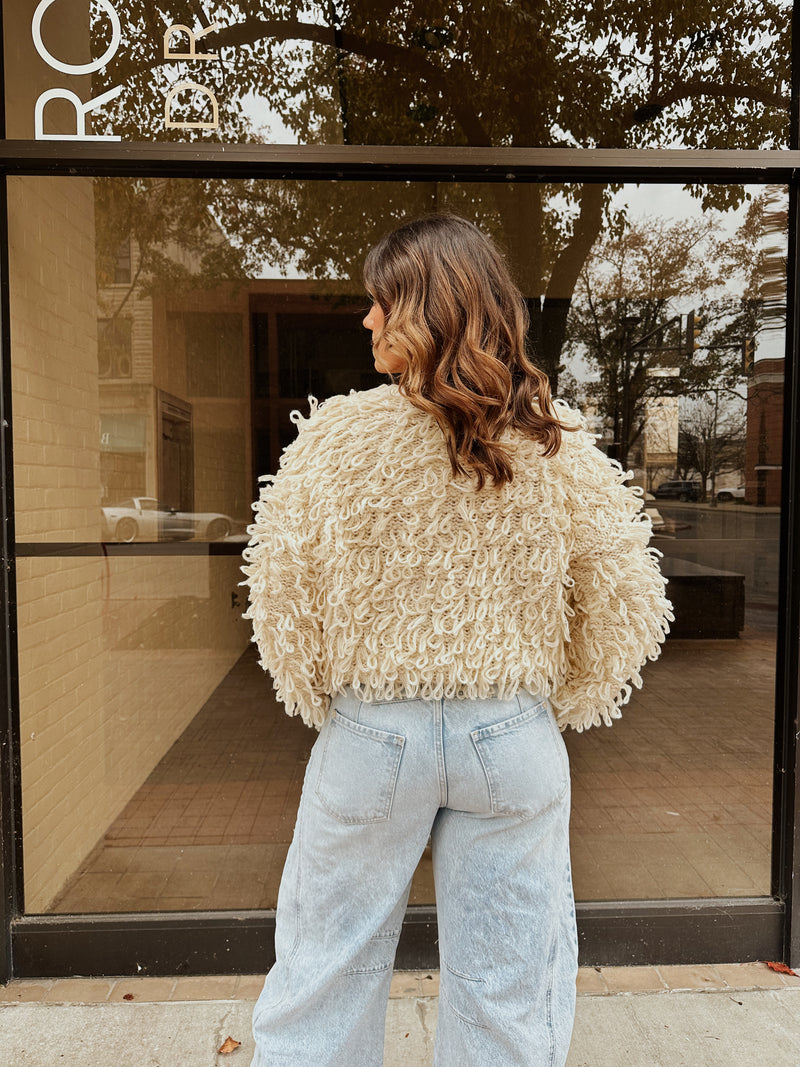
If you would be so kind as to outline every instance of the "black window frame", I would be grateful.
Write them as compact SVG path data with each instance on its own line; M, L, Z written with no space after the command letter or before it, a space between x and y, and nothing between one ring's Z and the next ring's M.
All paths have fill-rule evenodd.
M780 592L776 674L772 882L771 897L580 903L577 907L582 964L691 963L778 959L800 967L800 891L792 893L800 880L800 771L797 740L800 651L800 376L796 371L800 351L800 117L797 63L793 63L790 148L785 150L663 150L241 145L0 140L0 375L0 475L2 479L0 545L3 558L0 606L4 623L0 670L3 692L0 737L0 979L99 974L187 974L264 972L273 959L274 911L247 911L82 915L25 915L23 905L19 731L8 258L7 176L12 175L318 179L322 180L508 182L781 183L789 186L786 355L784 393L784 455L780 541ZM435 908L428 906L409 907L397 955L398 967L437 966ZM40 550L94 552L97 545L48 546ZM119 551L175 551L174 546L129 546ZM800 46L796 4L793 19L793 56ZM219 553L225 546L194 545L186 550Z

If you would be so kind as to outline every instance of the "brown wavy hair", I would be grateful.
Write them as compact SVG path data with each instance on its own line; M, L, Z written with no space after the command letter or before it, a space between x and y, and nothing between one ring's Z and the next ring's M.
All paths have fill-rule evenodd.
M510 426L540 442L547 457L560 449L563 426L555 412L547 376L535 366L525 350L529 319L527 308L503 257L491 239L472 223L455 215L439 214L408 222L383 237L368 253L363 270L366 291L385 313L384 327L376 341L383 341L408 361L399 376L399 390L418 408L432 415L442 430L454 474L474 475L481 489L489 478L498 487L513 479L511 455L500 439Z

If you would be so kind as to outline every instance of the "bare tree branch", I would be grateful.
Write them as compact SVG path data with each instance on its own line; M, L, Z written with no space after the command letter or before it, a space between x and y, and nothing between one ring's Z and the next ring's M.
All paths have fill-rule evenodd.
M771 92L762 86L746 85L739 83L727 84L699 79L692 79L675 84L667 91L650 98L643 104L638 106L633 113L622 119L622 126L626 129L638 124L641 120L637 116L644 107L662 109L686 99L695 99L699 97L710 97L715 99L750 100L785 110L789 109L789 97L776 92Z

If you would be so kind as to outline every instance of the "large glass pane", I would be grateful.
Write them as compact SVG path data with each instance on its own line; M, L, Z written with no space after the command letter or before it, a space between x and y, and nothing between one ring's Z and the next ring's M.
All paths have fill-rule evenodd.
M238 568L258 475L275 470L281 449L295 433L288 414L308 400L377 384L362 316L366 303L359 278L363 255L377 236L400 219L436 208L457 211L485 226L504 244L531 309L533 347L561 397L580 406L601 444L641 485L677 612L663 653L615 727L567 735L574 780L573 849L577 895L582 899L666 898L768 894L774 670L777 615L785 300L786 189L779 187L679 187L238 182L16 177L10 181L12 329L25 876L28 911L100 911L273 906L313 732L282 713L250 646ZM413 902L434 899L429 855L414 879Z
M137 140L220 140L224 142L591 147L755 148L788 146L791 2L710 0L700 8L661 0L644 5L622 0L560 0L548 4L498 0L478 4L412 0L401 2L232 2L207 8L181 0L43 0L38 4L6 5L4 38L9 136L30 138L88 135Z

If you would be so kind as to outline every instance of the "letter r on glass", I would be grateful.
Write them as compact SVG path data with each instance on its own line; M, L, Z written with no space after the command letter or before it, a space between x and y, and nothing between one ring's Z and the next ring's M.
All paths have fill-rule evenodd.
M219 53L197 53L196 48L197 40L221 28L221 24L215 23L196 33L183 24L174 24L167 29L164 35L163 57L167 59L185 59L206 60L219 58ZM178 32L185 32L188 37L188 51L182 52L171 51L171 42L173 35Z

